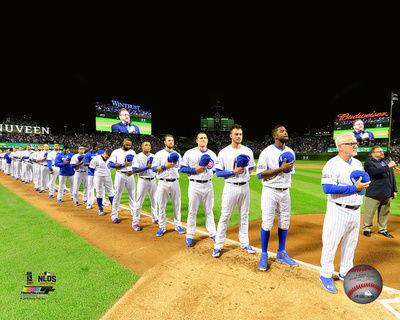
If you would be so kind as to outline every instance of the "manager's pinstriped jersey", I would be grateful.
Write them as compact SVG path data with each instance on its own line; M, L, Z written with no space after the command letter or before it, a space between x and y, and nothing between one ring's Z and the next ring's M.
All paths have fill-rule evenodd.
M337 155L329 160L324 167L322 171L322 177L321 184L329 184L342 186L346 186L353 185L350 176L352 171L357 170L363 170L363 167L361 163L358 159L353 158L348 162L345 161ZM336 203L348 205L362 205L363 201L363 196L356 193L351 194L328 194L328 200Z
M279 158L282 153L286 152L290 152L294 155L294 151L290 148L286 146L283 150L274 144L265 148L259 156L259 160L257 165L257 169L256 173L258 174L266 170L274 170L279 168ZM262 184L265 186L275 188L291 188L291 178L295 171L294 166L290 173L286 173L282 172L274 176L262 179Z

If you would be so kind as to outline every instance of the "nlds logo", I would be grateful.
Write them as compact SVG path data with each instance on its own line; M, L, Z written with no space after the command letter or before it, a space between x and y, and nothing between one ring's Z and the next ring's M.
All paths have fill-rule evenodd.
M53 286L56 282L56 275L53 273L49 272L39 273L38 280L39 284L43 285L44 284L53 284Z

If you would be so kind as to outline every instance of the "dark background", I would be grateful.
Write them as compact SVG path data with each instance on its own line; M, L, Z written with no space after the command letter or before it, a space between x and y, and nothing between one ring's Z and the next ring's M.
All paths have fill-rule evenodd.
M283 124L291 132L305 132L305 127L319 127L332 124L338 113L346 112L389 111L391 92L400 93L398 60L394 38L384 39L373 28L350 26L343 29L332 23L328 28L303 18L286 25L251 15L228 14L219 8L217 12L210 10L199 16L179 16L179 19L146 20L132 13L131 20L111 20L108 16L83 13L63 16L61 20L56 16L49 20L19 18L12 28L7 29L2 56L3 103L1 121L8 114L28 114L41 126L50 126L53 132L63 133L66 125L68 132L81 132L83 123L88 134L95 131L94 106L96 102L107 104L112 100L139 105L153 113L153 133L173 133L179 136L192 136L199 130L201 116L212 116L216 110L210 108L219 100L224 109L219 110L222 117L235 117L235 122L243 125L245 138L262 139L277 124ZM399 119L398 111L394 107L394 119Z

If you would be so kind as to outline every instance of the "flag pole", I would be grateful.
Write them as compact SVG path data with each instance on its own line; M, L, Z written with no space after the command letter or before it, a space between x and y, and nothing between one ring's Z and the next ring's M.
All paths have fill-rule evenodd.
M393 90L391 93L391 98L390 115L390 119L389 132L388 149L388 154L390 157L390 147L391 141L392 125L392 114L393 98Z

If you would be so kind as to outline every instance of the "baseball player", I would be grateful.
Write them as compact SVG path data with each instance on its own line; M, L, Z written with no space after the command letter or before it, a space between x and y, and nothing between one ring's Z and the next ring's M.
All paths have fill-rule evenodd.
M338 155L332 158L327 162L322 171L322 184L324 193L328 195L327 208L323 226L322 237L322 241L323 245L321 259L320 279L325 289L332 293L337 292L333 282L332 275L334 271L334 260L338 245L342 240L341 249L341 255L339 279L343 280L347 273L353 266L353 259L355 250L358 240L360 224L360 210L363 200L363 195L357 193L368 188L370 182L362 183L360 177L354 184L351 180L351 175L354 170L363 170L362 163L357 159L353 157L357 155L358 147L357 141L353 133L347 132L340 135L335 141L336 146L338 149Z
M136 155L133 160L132 167L132 175L133 171L138 176L136 205L134 214L132 216L132 224L133 230L139 226L140 214L142 207L146 194L148 194L150 199L151 207L152 223L158 223L157 200L157 185L155 179L155 173L151 170L151 166L155 155L151 153L151 143L145 140L142 144L142 152Z
M23 171L22 177L22 181L26 182L24 183L26 184L30 181L32 181L32 164L29 158L32 152L31 145L27 145L25 150L22 153L22 173Z
M6 149L5 152L4 158L6 162L5 165L4 169L4 173L7 175L10 175L11 173L11 161L10 153L11 149Z
M40 188L40 193L42 193L48 188L49 182L49 172L47 160L47 156L49 152L49 147L48 143L43 145L43 150L39 152L37 156L36 163L40 163L40 176L39 180Z
M48 165L50 178L49 179L49 198L53 198L54 197L54 193L56 190L56 180L59 174L60 167L55 166L55 160L57 155L60 151L60 147L58 143L53 145L53 150L50 151L47 156L46 159Z
M108 161L111 155L111 151L107 149L102 153L94 157L90 162L89 168L94 169L94 187L96 190L97 202L99 209L99 215L102 216L104 215L103 206L103 195L106 189L111 205L113 204L114 193L113 182L111 178L110 167Z
M118 223L118 214L121 197L125 187L129 197L129 204L132 215L135 211L135 182L134 177L126 174L128 171L132 171L131 167L133 158L136 154L132 149L132 140L128 137L123 140L122 147L113 151L109 159L109 165L111 168L115 168L116 172L114 180L114 186L115 192L112 207L111 219L113 223ZM140 229L135 229L135 231L139 231Z
M63 150L57 154L55 161L55 166L60 167L59 174L59 188L57 198L57 203L61 203L64 195L63 191L65 190L67 179L69 182L71 199L73 200L73 195L72 191L74 187L74 171L71 165L71 159L73 154L70 150L68 145L64 145Z
M216 241L212 255L213 257L218 258L225 242L228 225L229 220L237 204L240 221L239 228L239 236L240 246L250 254L255 254L254 249L249 245L248 228L248 222L250 202L250 190L248 182L250 179L250 175L254 169L254 157L251 149L241 144L243 139L242 125L234 124L230 131L231 144L220 151L218 155L218 162L216 165L216 173L217 177L223 177L225 181L222 198L221 213L217 228ZM243 155L249 158L246 164L237 164L238 157Z
M31 154L30 158L32 162L33 180L35 191L39 191L40 183L40 168L41 170L40 164L36 162L40 151L42 151L43 146L41 145L35 147L35 150L33 154Z
M175 228L180 234L184 234L185 232L181 225L181 191L178 179L179 179L179 173L181 161L181 155L178 153L173 151L174 143L174 139L173 135L167 134L164 138L165 149L160 151L155 154L152 165L152 170L157 173L158 182L157 193L157 197L159 208L159 229L155 236L162 236L166 230L166 207L170 196L173 207L173 217Z
M286 242L288 230L290 224L291 206L290 192L291 182L291 177L294 172L294 160L290 161L286 158L294 159L295 154L293 150L285 145L288 140L288 132L284 126L279 125L273 128L272 133L275 143L264 149L260 155L257 167L257 177L262 180L263 187L261 198L262 219L261 234L262 253L258 268L263 271L267 271L268 259L268 254L267 254L270 232L273 226L274 218L276 213L278 220L278 230L279 246L276 259L289 265L296 268L297 263L291 259L286 251Z
M17 181L18 180L21 178L21 164L22 166L21 158L21 154L23 150L23 147L19 147L14 153L13 160L14 158L14 177Z
M197 135L196 142L199 145L189 150L184 154L181 166L181 172L186 173L189 179L188 196L189 201L188 206L186 244L189 248L194 245L193 238L195 234L197 214L200 203L202 204L205 215L205 225L210 237L215 241L216 229L213 212L214 198L214 194L212 181L215 171L215 165L218 161L215 153L207 148L208 142L208 138L206 134L202 132ZM201 159L206 159L205 161L201 161Z
M97 143L98 142L93 142L92 145L92 149L86 153L84 158L83 160L83 164L84 166L88 166L88 194L87 205L86 209L91 209L93 205L94 201L94 171L95 170L90 167L90 162L94 157L103 153L104 153L104 151L100 149ZM103 200L103 206L108 206L108 205L105 201L105 196L104 194L100 196Z
M78 153L74 155L71 159L71 165L75 172L74 177L74 190L71 189L72 196L75 202L75 206L79 206L79 190L81 183L83 186L83 202L86 203L87 201L87 188L88 168L83 165L83 160L85 153L85 149L82 145L78 149Z

